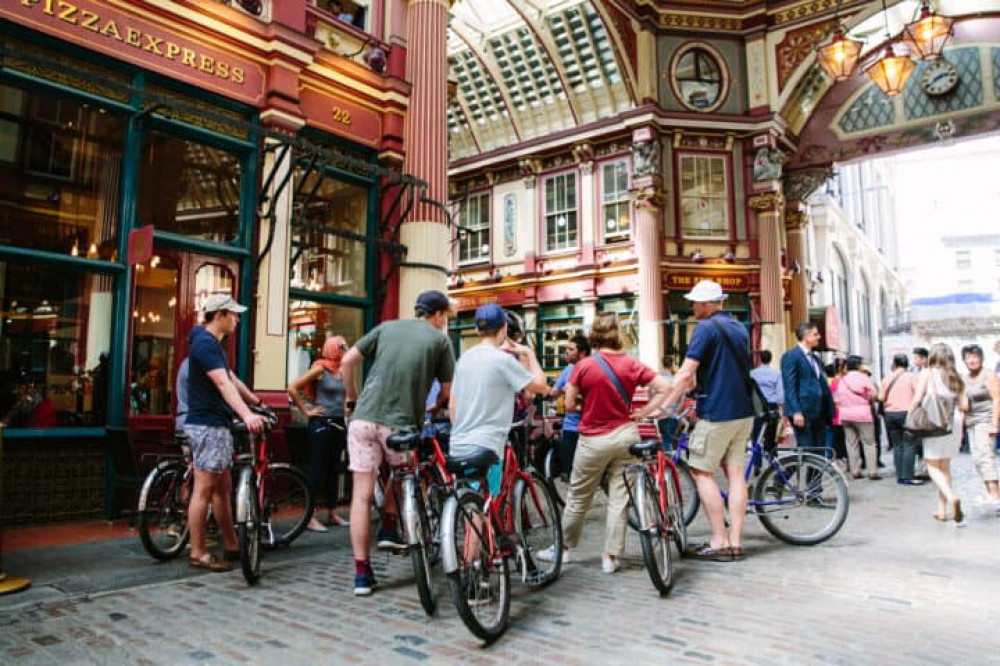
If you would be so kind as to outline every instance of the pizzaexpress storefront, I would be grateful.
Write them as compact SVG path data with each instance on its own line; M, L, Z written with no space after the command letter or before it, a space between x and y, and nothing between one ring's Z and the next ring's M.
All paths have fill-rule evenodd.
M306 127L286 142L260 124L269 81L261 60L226 48L219 36L194 37L169 17L134 16L114 5L94 0L73 3L79 12L71 18L42 2L5 3L0 10L0 323L0 419L3 423L4 483L2 524L27 524L86 519L115 514L133 500L126 487L138 473L112 444L124 432L130 444L164 442L173 428L173 384L200 301L215 291L228 293L266 315L245 317L236 339L227 341L234 368L282 405L288 379L306 369L326 336L339 333L354 342L372 323L378 298L375 243L379 181L392 177L374 164L381 122L365 135L336 134L304 112ZM344 119L373 113L354 102L332 100L341 126L354 131ZM313 93L312 107L328 110L330 99ZM309 90L323 90L323 81L314 81Z

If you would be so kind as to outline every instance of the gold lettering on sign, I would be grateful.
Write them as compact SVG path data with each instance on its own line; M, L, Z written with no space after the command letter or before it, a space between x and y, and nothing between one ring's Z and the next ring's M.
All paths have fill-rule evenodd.
M349 110L334 106L332 110L332 116L334 121L345 125L350 126L352 122L351 114Z
M80 8L78 4L65 0L20 0L20 5L29 9L40 9L42 13L62 22L132 46L175 63L180 55L180 64L202 72L241 85L245 83L245 70L230 63L173 42L169 38L149 34L136 27L125 25L120 26L114 19L103 18L100 13ZM334 107L334 121L351 125L351 115L349 111Z

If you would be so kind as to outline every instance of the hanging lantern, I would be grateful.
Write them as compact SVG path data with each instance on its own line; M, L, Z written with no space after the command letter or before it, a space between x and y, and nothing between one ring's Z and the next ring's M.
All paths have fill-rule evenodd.
M854 72L858 64L863 45L861 41L847 38L842 26L838 24L834 31L833 37L830 43L818 48L817 58L819 63L825 72L836 81L843 81L850 77Z
M931 7L928 1L924 0L921 4L917 20L907 24L904 29L902 41L910 50L914 57L926 60L938 59L942 54L946 44L952 36L954 19L936 14Z
M901 56L896 54L892 44L890 44L876 61L867 67L865 71L882 92L888 96L895 96L902 91L915 68L915 62L907 55Z

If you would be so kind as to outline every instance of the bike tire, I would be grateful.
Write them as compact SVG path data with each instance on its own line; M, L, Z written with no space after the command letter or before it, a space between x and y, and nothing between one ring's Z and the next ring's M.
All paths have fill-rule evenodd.
M436 610L436 601L434 591L433 570L430 552L432 537L427 508L424 501L422 490L418 484L410 480L408 490L412 493L413 507L416 512L417 528L417 543L410 542L409 550L415 578L421 604L427 616L433 616Z
M165 561L175 558L183 551L189 540L188 511L190 484L186 478L187 468L185 464L178 462L169 464L162 464L153 469L145 479L137 508L139 537L144 548L154 559Z
M677 465L680 484L680 495L682 508L683 518L685 525L690 525L694 520L700 508L700 498L698 494L696 485L688 464L687 460L677 460L675 464Z
M653 477L642 471L637 477L633 512L640 527L639 533L645 566L654 587L662 597L667 595L674 584L674 570L673 555L665 521L658 500L658 493Z
M563 482L561 478L560 468L558 460L558 453L555 448L551 448L546 453L543 466L543 473L552 495L560 509L565 506L565 500L564 495L568 493L568 482ZM562 486L563 492L559 491Z
M268 467L270 476L270 484L262 514L263 524L269 525L271 538L265 541L265 546L271 548L288 545L303 533L313 513L314 502L307 477L300 469L286 463L270 463Z
M530 481L519 480L515 486L514 497L514 531L522 538L526 551L523 555L526 563L526 571L525 582L529 587L538 588L547 586L557 579L561 571L563 548L563 540L560 512L549 485L537 471L532 470L529 474ZM553 557L551 562L545 563L535 557L537 553L552 547Z
M667 508L668 530L676 545L679 557L683 557L687 547L687 523L684 513L684 506L682 502L682 496L669 469L667 469L665 483L667 494Z
M448 546L455 549L457 568L448 577L452 600L461 619L470 632L488 644L500 637L508 628L511 594L508 559L497 551L493 554L484 539L492 529L489 515L484 512L483 498L477 494L469 492L457 498L458 505L454 513L453 534L454 544Z
M245 520L237 525L238 540L242 573L248 584L253 585L260 581L261 570L260 566L261 552L261 518L256 483L252 480L248 482L250 486L246 491Z
M814 545L824 542L836 534L846 521L849 510L849 497L847 485L842 475L823 457L813 454L792 453L777 459L777 466L768 466L754 484L752 495L755 513L766 530L778 539L793 545ZM814 518L806 528L794 529L791 522L807 516Z

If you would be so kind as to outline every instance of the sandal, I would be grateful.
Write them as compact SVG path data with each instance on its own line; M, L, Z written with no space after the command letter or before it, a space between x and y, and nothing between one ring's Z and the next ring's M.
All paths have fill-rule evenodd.
M729 550L731 550L732 556L734 561L739 561L743 560L745 556L742 547L733 547Z
M932 514L934 519L943 522L947 522L949 517L945 514L941 513L935 513L933 514Z
M349 527L349 521L337 513L331 512L328 517L328 524L343 527Z
M692 546L685 550L685 556L694 559L719 562L730 562L734 561L734 557L733 548L729 547L712 548L708 542L700 545Z
M216 572L230 571L231 567L228 562L221 562L215 558L213 554L208 554L200 558L189 557L188 562L189 566L195 568L201 568Z
M952 503L952 510L955 523L962 523L964 520L964 514L961 507L961 503L959 499L955 499Z

